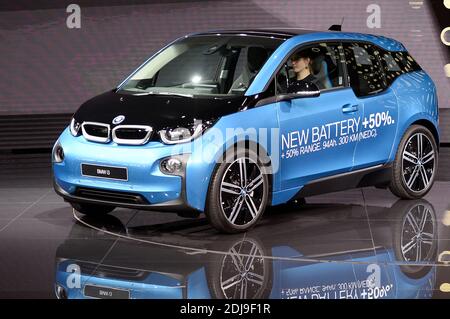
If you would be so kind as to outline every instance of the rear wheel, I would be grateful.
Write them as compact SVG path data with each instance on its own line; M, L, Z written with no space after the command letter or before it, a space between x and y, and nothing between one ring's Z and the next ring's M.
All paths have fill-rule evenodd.
M432 133L425 127L418 125L413 125L406 132L400 143L393 166L393 173L390 186L391 191L398 197L408 199L415 199L423 197L432 187L435 177L438 161L438 150L436 142Z
M70 203L73 208L77 211L85 215L94 216L104 215L109 213L113 211L115 208L114 206L110 206L94 204L82 203Z
M261 217L267 204L269 188L268 175L264 173L263 165L257 158L256 154L248 150L238 150L235 156L230 160L226 160L218 166L213 175L208 196L206 215L213 227L222 232L233 233L245 231L251 228Z

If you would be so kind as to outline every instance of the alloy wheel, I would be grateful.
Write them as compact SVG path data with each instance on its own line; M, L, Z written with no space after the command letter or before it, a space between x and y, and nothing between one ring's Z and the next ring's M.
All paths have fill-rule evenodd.
M401 250L402 256L405 261L417 262L426 261L430 258L430 253L432 250L434 243L435 234L433 213L431 212L429 208L422 204L415 206L406 214L403 223L401 238Z
M242 299L261 298L261 293L264 288L265 278L268 274L266 269L262 252L256 243L248 240L244 240L235 244L228 252L223 261L221 266L220 279L220 284L223 295L228 299Z
M260 167L257 162L247 157L242 157L237 159L228 166L223 176L220 187L220 202L222 211L229 223L239 226L243 226L249 223L258 217L261 213L263 209L263 202L265 187L264 178Z
M433 144L425 134L419 132L411 136L407 142L403 151L402 158L402 171L404 183L409 190L416 193L424 191L428 189L432 183L434 178L436 161L435 160L436 153Z

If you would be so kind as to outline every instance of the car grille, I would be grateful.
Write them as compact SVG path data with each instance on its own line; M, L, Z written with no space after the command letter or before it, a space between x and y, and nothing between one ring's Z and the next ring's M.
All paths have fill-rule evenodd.
M121 203L128 204L148 204L148 201L141 195L133 193L120 192L114 191L95 189L80 187L76 191L76 196L90 199L106 201Z
M112 132L113 140L115 142L118 144L141 145L147 143L151 136L152 130L150 126L126 125L121 125L114 128Z
M108 124L93 122L83 122L82 127L82 133L85 138L90 141L102 143L107 143L111 141L111 138L116 144L131 145L141 145L147 143L151 137L152 133L152 129L150 126L136 125L120 125L111 130L110 124Z
M85 138L90 141L98 142L102 143L106 143L110 141L110 126L107 124L92 122L84 122L82 125L82 133Z

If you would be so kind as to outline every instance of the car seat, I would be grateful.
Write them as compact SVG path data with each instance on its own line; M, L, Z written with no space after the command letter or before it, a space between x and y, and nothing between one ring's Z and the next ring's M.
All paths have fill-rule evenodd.
M317 80L319 88L328 89L333 87L332 81L331 80L329 76L328 64L325 60L325 56L323 55L318 55L312 62L312 73L315 77Z
M239 76L233 83L228 93L232 93L233 90L243 90L247 89L258 72L264 64L268 57L268 53L266 49L262 47L247 47L247 61L243 68L242 72Z

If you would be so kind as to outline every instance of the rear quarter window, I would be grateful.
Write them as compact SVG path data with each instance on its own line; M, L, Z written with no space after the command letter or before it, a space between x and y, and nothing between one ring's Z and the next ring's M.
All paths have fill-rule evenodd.
M344 43L343 46L347 66L348 80L356 96L361 97L378 93L384 90L387 86L384 73L383 72L383 68L378 58L378 49L373 45L366 43Z
M403 74L415 71L419 71L422 69L419 65L408 52L399 51L395 52L387 51L379 49L384 71L386 75L386 79L389 86L394 82L396 78Z

